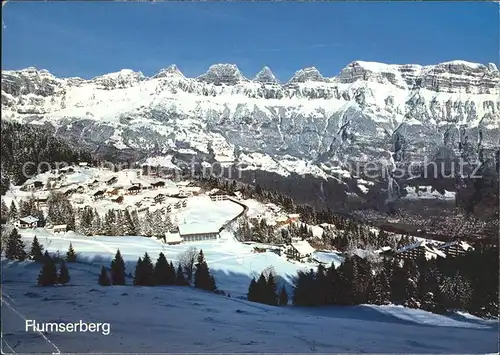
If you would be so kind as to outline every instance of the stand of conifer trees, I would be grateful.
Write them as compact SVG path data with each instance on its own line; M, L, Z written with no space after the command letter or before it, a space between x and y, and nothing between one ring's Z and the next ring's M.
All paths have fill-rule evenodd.
M477 246L475 250L461 256L426 260L424 257L416 260L404 260L380 261L374 264L356 255L347 257L337 269L333 264L327 268L320 264L315 272L312 268L309 272L299 271L294 281L293 305L301 306L348 305L371 304L382 305L392 303L411 308L417 308L436 313L443 313L449 310L463 310L484 317L493 317L498 315L498 246L484 248ZM276 295L276 281L271 272L266 276L263 272L257 280L253 278L249 286L247 297L249 301L273 305L288 303L288 296L284 287Z

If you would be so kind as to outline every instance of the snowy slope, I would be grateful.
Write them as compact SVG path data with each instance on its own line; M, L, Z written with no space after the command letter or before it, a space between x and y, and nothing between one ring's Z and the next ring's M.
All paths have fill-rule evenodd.
M29 262L9 262L2 259L2 350L7 353L51 352L56 353L177 353L282 352L367 353L494 353L497 348L496 322L480 320L469 316L441 316L422 311L390 306L381 307L371 306L314 308L272 307L180 287L160 287L152 288L127 286L101 287L96 284L99 268L81 264L70 264L69 268L72 279L68 286L42 289L34 285L40 266ZM25 319L32 319L38 322L101 322L110 324L110 334L90 333L45 333L25 332Z

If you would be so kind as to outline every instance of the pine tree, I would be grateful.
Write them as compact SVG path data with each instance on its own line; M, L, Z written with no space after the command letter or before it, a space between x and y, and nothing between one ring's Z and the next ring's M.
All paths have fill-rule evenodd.
M283 285L279 294L279 304L280 306L284 306L288 305L288 294L287 294L285 286Z
M149 256L147 252L146 252L142 260L142 266L144 281L144 285L147 286L153 286L154 284L154 267L150 257Z
M40 243L39 245L38 238L35 236L34 236L31 247L29 255L31 259L37 261L41 261L43 257L44 248L43 247Z
M154 281L155 285L168 285L169 283L169 265L167 260L164 254L161 251L154 267Z
M18 219L19 217L16 205L15 205L14 201L12 201L10 207L8 217L8 221L12 222L11 223Z
M15 227L10 234L8 239L7 244L5 251L5 255L7 259L14 260L18 260L22 261L25 260L27 255L25 251L25 246L19 233Z
M99 284L103 286L110 286L111 284L106 268L103 266L102 266L100 275L98 281Z
M141 257L139 257L137 261L134 274L133 285L138 286L142 286L144 283L144 275L143 262Z
M273 274L269 273L267 278L266 285L265 299L265 303L271 305L276 305L278 304L276 291L277 289L275 278Z
M68 263L73 263L77 261L77 256L72 246L72 245L71 241L69 247L67 254L66 252L66 259Z
M202 249L199 251L198 257L194 279L194 284L195 288L200 288L209 291L214 291L216 290L214 278L210 274L209 269L204 257Z
M133 236L138 234L132 219L130 212L126 209L124 212L123 217L123 235Z
M189 283L185 276L184 271L181 265L179 263L176 273L176 285L183 286L189 285Z
M257 289L257 283L254 277L252 279L249 286L247 296L247 300L254 302L258 302Z
M63 260L62 259L60 266L60 270L58 276L58 283L63 285L67 284L70 280L70 276L69 271L67 267L66 262Z
M267 280L263 272L262 272L258 280L257 281L257 285L255 294L256 302L262 303L266 303L267 284Z
M172 262L170 262L168 266L167 273L168 277L167 278L168 285L175 285L176 283L176 271L174 266Z
M8 221L9 217L9 210L5 202L2 198L1 203L0 218L0 222L1 224L5 224Z
M94 210L93 215L92 227L90 233L90 235L98 235L102 234L102 229L101 218L99 214L96 210Z
M114 258L111 263L111 280L113 285L125 285L125 264L120 252L119 249L118 249L116 254Z
M37 284L40 286L51 286L56 284L58 280L57 270L56 265L53 259L49 257L48 257L44 263L40 272L38 276Z

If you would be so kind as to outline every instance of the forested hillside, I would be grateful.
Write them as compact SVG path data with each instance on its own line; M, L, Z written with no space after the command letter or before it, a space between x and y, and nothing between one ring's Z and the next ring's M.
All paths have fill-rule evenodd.
M71 163L81 161L86 161L90 162L92 159L90 152L79 149L70 145L62 139L54 136L52 132L48 128L7 122L1 122L1 184L0 191L3 196L11 183L17 185L24 183L30 176L35 174L38 168L43 172L49 169L49 164L53 164L57 162L62 162Z

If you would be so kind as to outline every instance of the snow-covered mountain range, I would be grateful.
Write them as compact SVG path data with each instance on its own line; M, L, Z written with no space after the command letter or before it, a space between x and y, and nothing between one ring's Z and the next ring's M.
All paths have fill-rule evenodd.
M81 144L94 147L109 145L121 150L134 151L138 158L176 153L205 155L220 162L241 162L249 169L261 169L287 175L291 172L308 173L325 177L344 170L347 161L368 162L381 158L390 161L394 152L401 151L406 161L419 161L445 148L452 154L459 154L467 145L475 155L480 146L486 150L497 145L500 134L500 72L494 64L483 65L461 61L455 61L426 66L416 65L395 65L358 61L349 64L336 77L326 78L314 67L299 70L287 83L280 83L267 66L252 79L247 79L234 64L213 64L204 75L194 78L186 78L176 65L172 65L151 77L129 70L99 76L89 80L78 78L58 78L47 71L31 68L15 71L2 71L2 118L25 123L53 125L58 134Z

